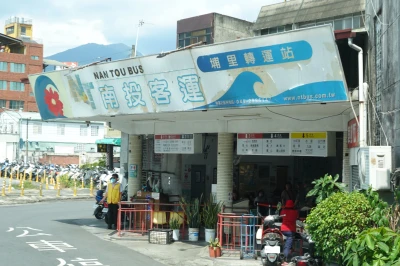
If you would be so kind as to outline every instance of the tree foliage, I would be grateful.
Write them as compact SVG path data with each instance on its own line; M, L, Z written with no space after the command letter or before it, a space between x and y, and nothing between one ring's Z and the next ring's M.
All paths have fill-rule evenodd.
M389 225L389 221L388 217L389 211L389 206L387 202L384 202L381 198L380 200L379 194L370 187L368 188L370 189L362 191L362 192L366 197L370 204L372 208L371 218L374 224L372 225L375 227L388 227Z
M391 266L400 265L400 234L395 233L394 231L387 227L381 227L379 228L373 228L363 232L354 240L349 242L345 252L344 259L345 265L352 266L370 266L374 265Z
M347 185L340 182L338 182L339 176L338 174L333 177L331 175L325 174L325 176L318 179L312 182L313 185L314 183L314 188L308 192L307 197L310 197L315 196L316 198L316 202L317 204L327 198L334 193L339 192L344 192L346 186Z
M371 226L371 217L372 209L368 201L364 195L358 192L348 193L343 193L339 192L332 195L318 204L310 213L306 220L307 229L316 244L317 253L321 255L327 262L341 262L343 254L346 249L348 242L353 240L360 233Z

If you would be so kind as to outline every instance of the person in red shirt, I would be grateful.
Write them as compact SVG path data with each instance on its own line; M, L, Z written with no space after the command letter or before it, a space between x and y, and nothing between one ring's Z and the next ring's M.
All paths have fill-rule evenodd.
M281 231L284 236L286 236L286 240L284 248L284 255L287 260L293 242L293 238L296 231L296 221L299 216L298 211L294 208L294 204L293 200L287 200L285 205L283 209L280 214L283 218L281 227Z

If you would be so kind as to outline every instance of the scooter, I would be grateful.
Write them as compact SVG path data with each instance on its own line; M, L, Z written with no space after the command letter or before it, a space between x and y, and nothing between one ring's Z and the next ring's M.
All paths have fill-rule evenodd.
M319 257L315 255L315 243L312 239L311 236L305 233L300 233L301 237L303 240L303 251L305 251L304 255L302 256L297 256L293 257L291 261L294 266L321 266L323 265L322 258Z
M92 207L96 209L95 210L93 214L96 218L100 220L105 218L107 214L108 210L108 206L107 202L101 203L101 204L98 202Z
M270 215L265 218L263 224L263 228L261 232L261 253L260 251L262 265L265 266L281 265L284 260L283 249L284 242L284 238L282 233L277 225L275 224L277 220L282 217L278 215Z

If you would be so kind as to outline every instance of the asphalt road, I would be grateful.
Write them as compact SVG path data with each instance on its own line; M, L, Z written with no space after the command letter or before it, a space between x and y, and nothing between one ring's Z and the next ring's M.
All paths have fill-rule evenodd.
M109 241L102 240L80 226L87 226L105 228L105 222L94 219L93 212L93 201L66 201L14 206L0 206L0 266L61 266L102 265L116 266L121 265L131 265L162 266L159 262L125 247Z

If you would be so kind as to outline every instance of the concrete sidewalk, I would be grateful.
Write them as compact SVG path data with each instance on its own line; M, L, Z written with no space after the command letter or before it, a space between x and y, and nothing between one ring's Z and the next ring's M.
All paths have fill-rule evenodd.
M13 188L20 183L19 181L14 179L12 182L13 187L9 193L9 178L6 179L6 183L5 192L6 196L1 196L1 192L4 178L0 178L0 205L6 205L21 204L34 203L48 201L57 200L80 199L92 199L95 197L90 195L90 190L86 188L83 189L79 188L77 190L77 196L73 196L73 189L60 189L60 196L57 196L57 190L54 189L54 186L49 186L48 190L45 189L45 184L43 184L42 189L42 198L39 194L39 189L40 183L32 182L32 184L38 188L31 189L24 189L24 196L20 196L22 190ZM95 190L93 193L95 194Z
M239 257L239 251L231 252L223 252L223 256L219 258L210 258L207 243L204 241L193 242L183 241L177 241L168 245L164 245L150 244L148 241L148 236L134 235L125 235L121 237L117 236L117 231L112 231L105 229L104 221L100 226L94 225L83 225L82 227L96 236L104 240L113 242L152 258L166 265L205 266L212 266L216 265L221 266L250 266L261 265L261 261L259 257L257 261L251 258L240 260Z

